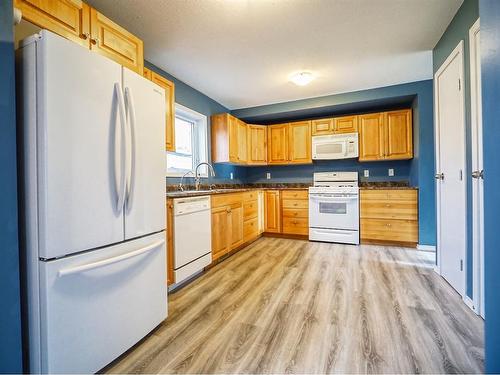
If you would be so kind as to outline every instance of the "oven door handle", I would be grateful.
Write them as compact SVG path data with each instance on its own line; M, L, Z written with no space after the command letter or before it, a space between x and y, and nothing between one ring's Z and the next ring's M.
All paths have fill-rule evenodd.
M314 200L317 200L333 202L338 201L346 201L357 200L358 198L358 196L346 197L334 197L316 196L310 195L310 198Z

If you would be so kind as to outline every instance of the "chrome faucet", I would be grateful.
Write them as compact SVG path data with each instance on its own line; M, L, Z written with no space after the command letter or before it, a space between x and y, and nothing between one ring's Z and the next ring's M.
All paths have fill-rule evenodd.
M206 162L201 162L196 166L195 171L195 188L197 191L200 190L200 177L198 173L199 167L203 165L207 165L208 166L209 174L213 177L215 177L215 173L213 167L210 163Z
M179 189L180 191L184 191L184 188L183 181L186 176L190 174L194 174L193 173L190 169L190 171L186 172L181 178L179 185Z

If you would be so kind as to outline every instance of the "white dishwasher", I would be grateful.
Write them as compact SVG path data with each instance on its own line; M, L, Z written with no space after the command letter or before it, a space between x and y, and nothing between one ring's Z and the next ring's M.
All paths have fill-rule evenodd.
M210 196L198 196L200 197L178 198L173 200L174 206L174 265L175 283L177 284L187 279L198 272L211 263L212 259L211 252L211 213Z

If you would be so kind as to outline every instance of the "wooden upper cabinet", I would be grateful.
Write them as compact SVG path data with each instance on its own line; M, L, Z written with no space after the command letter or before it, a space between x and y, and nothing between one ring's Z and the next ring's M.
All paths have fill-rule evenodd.
M267 138L268 142L268 164L286 164L288 161L288 124L280 124L276 125L272 125L268 126L268 134Z
M289 124L288 137L289 137L288 144L288 151L289 155L288 159L289 163L300 164L312 163L311 152L311 121L302 121L300 122L294 122Z
M334 130L334 119L332 118L329 118L325 119L321 119L313 120L311 121L312 133L313 136L318 135L326 135L333 134Z
M89 6L80 0L15 0L13 5L21 10L23 19L40 27L51 31L84 46L88 48L90 41L90 15Z
M247 124L241 120L237 119L237 141L236 139L237 147L237 158L240 163L246 163L247 159Z
M247 127L246 123L227 113L224 113L211 116L211 134L212 156L212 162L226 163L245 164L247 157Z
M412 116L411 109L405 109L405 110L386 112L384 120L385 132L385 159L409 159L413 157L413 153Z
M143 52L143 43L140 39L112 21L92 7L90 13L90 27L91 41L90 46L91 50L95 51L142 75L144 59Z
M152 80L152 71L149 69L145 67L143 69L143 76L148 79L151 80Z
M265 190L264 193L264 232L279 233L281 232L281 217L280 194L280 190Z
M248 125L247 134L247 143L248 153L247 164L256 165L265 165L267 162L267 126L263 125Z
M150 71L151 73L151 81L155 83L165 89L166 111L165 117L166 135L166 151L175 151L175 84L164 77L154 72Z
M383 159L385 146L384 141L384 125L383 127L384 115L381 113L375 113L373 114L359 115L359 161L371 161Z
M334 118L334 131L336 134L343 133L353 133L358 132L358 117L359 116L356 115L352 116L346 116L338 117Z

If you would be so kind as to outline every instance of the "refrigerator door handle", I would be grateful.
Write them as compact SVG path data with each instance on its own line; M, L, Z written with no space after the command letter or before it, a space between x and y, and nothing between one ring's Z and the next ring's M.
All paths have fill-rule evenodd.
M119 214L121 212L124 204L126 183L125 167L126 149L126 145L123 144L123 140L126 139L126 114L123 94L120 83L115 83L114 88L117 99L120 122L120 127L119 132L117 127L115 128L114 159L114 170L115 184L117 195L117 204L116 209Z
M135 257L153 250L153 249L157 248L165 243L165 240L162 239L155 242L142 248L121 255L106 259L91 263L81 265L64 269L58 270L58 277L61 277L94 269L102 267L128 259Z
M126 178L126 199L125 199L127 211L130 212L133 204L133 195L135 179L136 148L136 121L135 104L132 92L130 88L126 86L125 91L125 98L127 107L129 123L128 130L128 151L129 149L128 157Z

